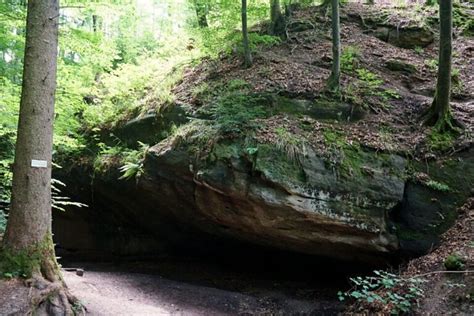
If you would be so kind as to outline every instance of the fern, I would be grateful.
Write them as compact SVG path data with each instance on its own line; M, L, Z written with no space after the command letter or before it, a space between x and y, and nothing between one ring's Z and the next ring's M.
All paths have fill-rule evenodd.
M66 187L66 184L56 179L52 179L51 183L52 199L52 208L55 209L62 211L65 211L65 207L72 206L81 208L84 207L88 207L88 205L79 202L75 202L70 199L69 197L61 196L61 189L58 187Z

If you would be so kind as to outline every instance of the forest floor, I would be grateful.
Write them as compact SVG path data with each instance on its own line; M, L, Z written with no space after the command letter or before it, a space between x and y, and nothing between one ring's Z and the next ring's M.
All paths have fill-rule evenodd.
M365 113L362 119L321 120L305 116L297 118L282 114L260 120L256 138L263 142L271 142L278 138L274 131L275 127L282 127L301 138L306 139L310 145L324 152L324 130L331 129L343 133L346 142L358 144L370 150L391 152L428 159L447 152L451 153L468 148L473 144L474 126L474 37L461 35L457 30L453 43L453 83L451 107L454 117L465 126L464 132L442 153L434 142L433 129L422 125L421 115L432 104L436 83L438 46L435 34L431 44L423 47L403 48L378 38L376 33L385 28L398 30L408 26L437 32L435 25L429 26L427 21L437 14L430 11L413 11L409 8L395 8L384 5L369 6L353 3L344 6L341 13L342 68L340 101L350 104L354 113L359 109ZM287 25L286 39L279 44L260 48L254 54L254 63L250 69L243 68L240 56L226 54L219 60L208 60L185 72L183 82L174 89L177 103L192 104L196 110L209 102L209 95L200 90L218 91L219 84L223 82L244 82L252 93L272 93L290 98L322 102L335 99L333 95L327 93L326 82L330 74L332 60L331 43L331 22L327 12L318 7L294 11ZM416 40L422 45L426 35L421 30Z
M421 287L423 291L423 297L419 299L414 310L414 315L474 315L474 197L468 200L459 210L459 217L453 227L443 234L440 246L428 254L411 260L401 268L399 273L400 277L405 279L416 278L423 280ZM390 314L391 304L383 304L379 302L368 303L364 301L358 301L348 305L345 310L348 313ZM458 257L462 266L457 270L445 266L446 259L454 254ZM383 296L389 291L383 289L377 293Z
M269 279L263 271L244 272L238 269L227 269L212 262L204 262L195 259L166 257L150 263L99 264L75 263L86 269L83 278L72 272L64 272L65 280L72 291L86 307L90 315L257 315L267 314L277 315L304 314L335 314L342 310L342 305L337 299L336 293L345 283L345 278L340 279L336 278L331 282L312 283L307 280L283 280L280 275Z

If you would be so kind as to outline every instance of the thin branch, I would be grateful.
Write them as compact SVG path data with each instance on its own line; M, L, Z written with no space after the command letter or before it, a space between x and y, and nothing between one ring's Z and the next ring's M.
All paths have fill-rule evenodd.
M465 270L463 271L434 271L417 275L409 277L408 279L418 278L421 277L436 274L465 274L474 273L474 270Z

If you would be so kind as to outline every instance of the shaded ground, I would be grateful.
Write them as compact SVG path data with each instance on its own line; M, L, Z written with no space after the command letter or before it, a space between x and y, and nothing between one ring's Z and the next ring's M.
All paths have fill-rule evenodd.
M73 272L64 272L65 280L72 291L84 304L91 315L244 315L267 314L278 315L301 314L334 314L342 310L342 306L337 300L336 292L345 286L344 273L329 277L324 269L312 271L307 271L305 280L303 271L294 271L282 270L280 275L273 270L271 274L259 269L252 271L237 268L220 263L215 263L188 258L177 258L165 257L150 263L102 264L73 263L67 265L86 268L84 276L80 277Z
M423 290L423 296L416 305L414 315L474 315L474 198L469 198L465 204L459 210L460 216L455 225L442 236L442 241L439 247L427 255L411 260L406 267L401 268L400 277L405 278L420 278L424 280L421 286ZM390 310L393 306L376 301L370 304L364 301L358 301L348 305L346 311L380 314L390 314ZM464 266L458 270L448 270L445 265L446 259L455 254L461 258ZM377 293L383 295L385 289L378 289Z
M460 208L460 217L454 226L443 235L443 239L440 247L428 255L412 260L404 273L405 276L409 276L433 273L432 275L427 276L428 282L425 286L425 297L417 310L427 314L474 314L474 198L470 198L463 207ZM458 254L464 261L464 266L462 270L470 272L464 273L435 273L441 271L445 271L444 262L452 254Z
M18 280L0 280L0 315L13 315L17 314L21 315L26 313L29 309L29 288L25 287L22 281Z

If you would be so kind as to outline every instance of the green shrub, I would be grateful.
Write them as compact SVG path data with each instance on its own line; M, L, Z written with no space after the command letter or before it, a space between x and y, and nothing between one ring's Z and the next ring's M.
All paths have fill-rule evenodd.
M277 148L285 154L289 160L300 163L305 155L306 153L306 147L305 140L300 136L294 134L283 127L279 127L275 129L275 131L278 137L276 144Z
M374 271L375 276L359 277L351 278L350 280L354 288L347 292L339 292L338 296L341 301L348 299L353 299L362 305L377 302L388 306L392 314L409 313L420 298L424 297L424 292L420 286L425 280L418 278L403 278L395 274L384 271Z
M357 47L353 46L348 46L343 49L343 50L341 54L341 67L342 71L352 72L353 71L358 67L360 55L360 51Z
M442 192L447 192L451 191L451 188L446 184L438 182L433 180L430 180L426 182L426 186L427 186L435 190Z
M118 179L129 179L134 177L137 178L141 176L144 172L143 168L143 164L150 146L141 142L137 142L139 143L139 150L132 150L124 152L123 158L122 160L124 164L119 170L124 174Z
M22 277L20 278L26 278L30 277L34 266L38 264L39 259L37 255L33 256L27 252L23 252L18 254L13 255L3 249L0 253L0 278L8 278L6 279Z
M445 259L444 264L445 268L450 271L459 271L464 270L465 266L465 259L460 256L459 254L455 253L450 255Z
M453 147L454 143L456 139L456 135L452 132L442 132L435 128L434 128L430 134L428 135L427 144L429 149L433 151L445 151Z
M213 112L214 119L219 131L223 134L239 134L247 130L256 128L255 119L265 117L267 113L265 109L261 104L265 101L262 97L249 95L241 93L232 93L232 94L225 96L218 100Z

